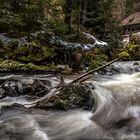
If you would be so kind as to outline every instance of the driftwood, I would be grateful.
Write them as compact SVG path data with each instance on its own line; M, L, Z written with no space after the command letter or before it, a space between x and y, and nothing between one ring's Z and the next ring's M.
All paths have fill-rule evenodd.
M82 75L76 79L71 82L71 83L75 83L82 79L83 78L91 74L104 68L119 60L121 58L116 58L118 59L115 59L106 64L102 66L92 70ZM90 77L88 79L92 77L90 75ZM87 78L86 79L87 81Z

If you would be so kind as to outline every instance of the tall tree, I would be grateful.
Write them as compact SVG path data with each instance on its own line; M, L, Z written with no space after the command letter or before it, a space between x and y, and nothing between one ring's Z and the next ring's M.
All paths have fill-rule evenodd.
M64 9L65 16L64 21L66 24L67 26L68 24L69 33L71 30L71 20L72 6L72 2L74 1L70 0L66 0L65 2Z
M28 40L30 40L29 34L31 34L28 32L34 32L41 29L41 22L39 21L43 21L43 7L46 0L1 0L1 8L4 10L0 10L0 14L2 11L0 22L0 29L3 28L2 31L7 32L13 32L11 33L17 32L28 36ZM7 29L4 27L6 24L7 28ZM4 22L6 22L5 24L4 26Z

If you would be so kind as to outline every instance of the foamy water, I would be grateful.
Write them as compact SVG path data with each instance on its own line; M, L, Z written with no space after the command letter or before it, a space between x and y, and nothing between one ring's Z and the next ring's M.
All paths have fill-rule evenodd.
M112 76L112 78L103 81L97 80L93 82L94 88L91 88L91 90L95 100L95 105L91 111L85 111L81 109L75 110L52 112L50 111L33 109L27 112L23 110L16 110L16 107L12 110L8 110L0 115L0 138L3 140L20 140L18 139L27 140L47 140L64 139L68 140L73 139L140 139L140 73L130 74L132 75L125 74L121 74ZM10 105L14 103L25 104L31 103L31 101L27 101L25 97L6 97L5 99L1 99L0 106ZM53 87L59 83L55 77L51 78ZM68 84L71 80L65 79Z

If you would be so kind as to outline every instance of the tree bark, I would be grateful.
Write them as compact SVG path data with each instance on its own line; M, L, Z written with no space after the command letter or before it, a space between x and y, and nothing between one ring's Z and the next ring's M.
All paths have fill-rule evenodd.
M68 27L69 32L71 32L71 19L72 5L72 0L66 0L64 8L65 16L64 21L65 23Z
M29 20L30 22L31 18L31 11L30 7L31 3L31 0L28 0L28 23L29 21L28 25L28 42L30 42L31 38L31 26Z
M82 25L85 23L86 19L87 6L87 0L84 0L84 7L83 16Z

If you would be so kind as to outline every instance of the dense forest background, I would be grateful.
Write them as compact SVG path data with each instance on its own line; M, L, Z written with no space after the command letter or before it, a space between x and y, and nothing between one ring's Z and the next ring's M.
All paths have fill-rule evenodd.
M121 20L133 13L140 11L140 4L139 0L0 0L1 5L0 6L0 61L1 63L0 68L2 71L27 70L48 70L57 69L57 65L65 65L66 69L78 69L86 65L92 68L99 66L103 63L112 59L116 58L120 52L122 45L122 30L120 26ZM83 36L83 32L85 32L93 35L100 40L102 40L108 43L108 46L104 47L97 46L89 51L84 51L80 48L62 47L60 43L55 42L51 43L50 38L56 38L64 40L68 42L74 43L85 44L94 43L93 40L88 39ZM131 44L131 46L137 48L136 43L135 44ZM124 55L128 56L129 54L125 51ZM139 60L139 55L135 58Z

